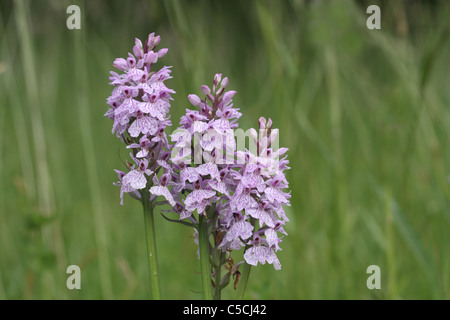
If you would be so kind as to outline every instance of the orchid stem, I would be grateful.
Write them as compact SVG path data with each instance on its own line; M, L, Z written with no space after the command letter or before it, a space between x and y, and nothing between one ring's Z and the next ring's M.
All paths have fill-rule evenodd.
M213 300L213 297L211 281L211 270L209 250L210 245L207 224L207 219L204 215L199 215L199 226L198 230L199 236L200 261L201 269L201 275L203 291L204 300Z
M147 252L149 267L149 271L152 294L154 300L160 300L161 298L157 256L156 237L155 232L154 219L154 215L153 211L154 207L149 198L150 196L148 191L142 193L142 200L145 226L147 247Z

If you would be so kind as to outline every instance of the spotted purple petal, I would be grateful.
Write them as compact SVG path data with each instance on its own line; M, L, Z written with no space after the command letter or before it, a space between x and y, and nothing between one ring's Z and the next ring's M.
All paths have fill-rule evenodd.
M169 203L172 207L176 205L176 203L172 195L169 190L166 186L154 186L149 189L150 193L156 196L164 196Z

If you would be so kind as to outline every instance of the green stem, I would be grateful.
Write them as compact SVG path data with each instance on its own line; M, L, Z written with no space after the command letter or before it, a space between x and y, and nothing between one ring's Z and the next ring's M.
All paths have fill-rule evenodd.
M209 237L207 227L207 218L201 214L199 217L199 230L198 228L199 236L200 261L201 269L201 274L204 300L212 300L213 298L211 280L211 271L209 249L210 244L209 241Z
M149 268L150 281L151 285L152 295L154 300L161 300L159 277L157 257L156 239L154 221L153 206L150 201L148 192L143 192L142 197L142 202L143 206L146 237Z
M250 273L251 269L251 265L247 264L249 263L244 263L244 268L241 274L241 278L240 278L238 290L238 299L243 300Z

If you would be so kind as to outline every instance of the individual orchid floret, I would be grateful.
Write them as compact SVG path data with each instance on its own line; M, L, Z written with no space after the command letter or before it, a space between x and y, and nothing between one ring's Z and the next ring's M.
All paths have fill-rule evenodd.
M165 174L161 176L158 186L154 186L150 188L150 193L154 195L155 196L163 196L168 202L172 207L176 206L176 203L168 188L168 186L170 183L170 175L166 174Z
M134 193L137 191L145 188L147 184L147 180L146 176L150 176L153 172L148 168L148 160L146 159L139 160L130 154L133 159L137 165L137 167L129 165L130 171L126 174L120 171L116 170L119 176L120 184L121 188L120 193L121 204L123 204L123 193Z
M275 253L274 249L268 246L266 241L261 238L257 233L255 235L250 243L252 246L244 252L244 257L246 262L251 265L256 266L258 263L265 264L266 262L273 265L276 271L281 269L281 265L278 258Z
M145 188L147 184L147 180L145 175L149 176L154 172L149 169L147 169L148 163L147 159L138 160L133 157L137 164L137 168L129 171L122 179L122 185L128 185L132 188L137 190Z

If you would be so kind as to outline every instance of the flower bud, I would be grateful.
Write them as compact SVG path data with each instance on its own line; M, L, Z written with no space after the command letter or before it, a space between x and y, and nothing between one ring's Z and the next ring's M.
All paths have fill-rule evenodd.
M264 117L260 117L259 120L259 126L260 130L262 130L266 129L266 122L267 122L265 118Z
M153 64L157 62L158 58L158 54L154 53L153 51L149 51L145 56L144 58L144 62L148 64Z
M223 93L224 89L225 88L221 87L216 91L216 96L219 96Z
M153 42L155 48L160 42L160 37L159 35L155 37L154 36Z
M141 49L143 49L143 45L141 40L137 38L135 38L135 46L136 46Z
M207 97L212 103L214 100L214 98L210 92L208 95L207 93Z
M168 52L168 48L162 48L164 49L160 49L157 53L158 57L160 58L164 56Z
M278 138L279 130L280 129L273 129L270 134L269 138L270 140L270 144L271 144Z
M150 33L145 42L144 49L144 51L145 53L153 49L155 45L154 44L154 37L155 33Z
M233 96L238 92L231 90L233 91L229 91L225 93L222 100L224 104L225 104L232 100Z
M215 74L213 83L216 87L217 86L219 82L220 82L222 78L222 74L220 73L221 74L217 73L219 74Z
M139 39L136 38L135 41L135 46L133 48L133 52L137 59L141 59L142 58L144 53L142 43Z
M113 66L116 68L122 71L126 70L128 67L126 60L122 58L118 58L114 60Z
M201 102L201 100L198 96L194 94L190 94L189 96L188 94L188 98L192 105L197 106L199 106Z
M215 92L218 84L221 80L222 74L215 74L213 82L212 91Z
M258 136L257 132L254 128L250 128L249 132L250 134L250 136L256 145L257 141L258 143Z
M204 94L206 95L210 94L211 90L210 89L207 85L202 85L201 89Z
M229 82L228 77L226 77L222 80L221 85L221 87L226 88Z

